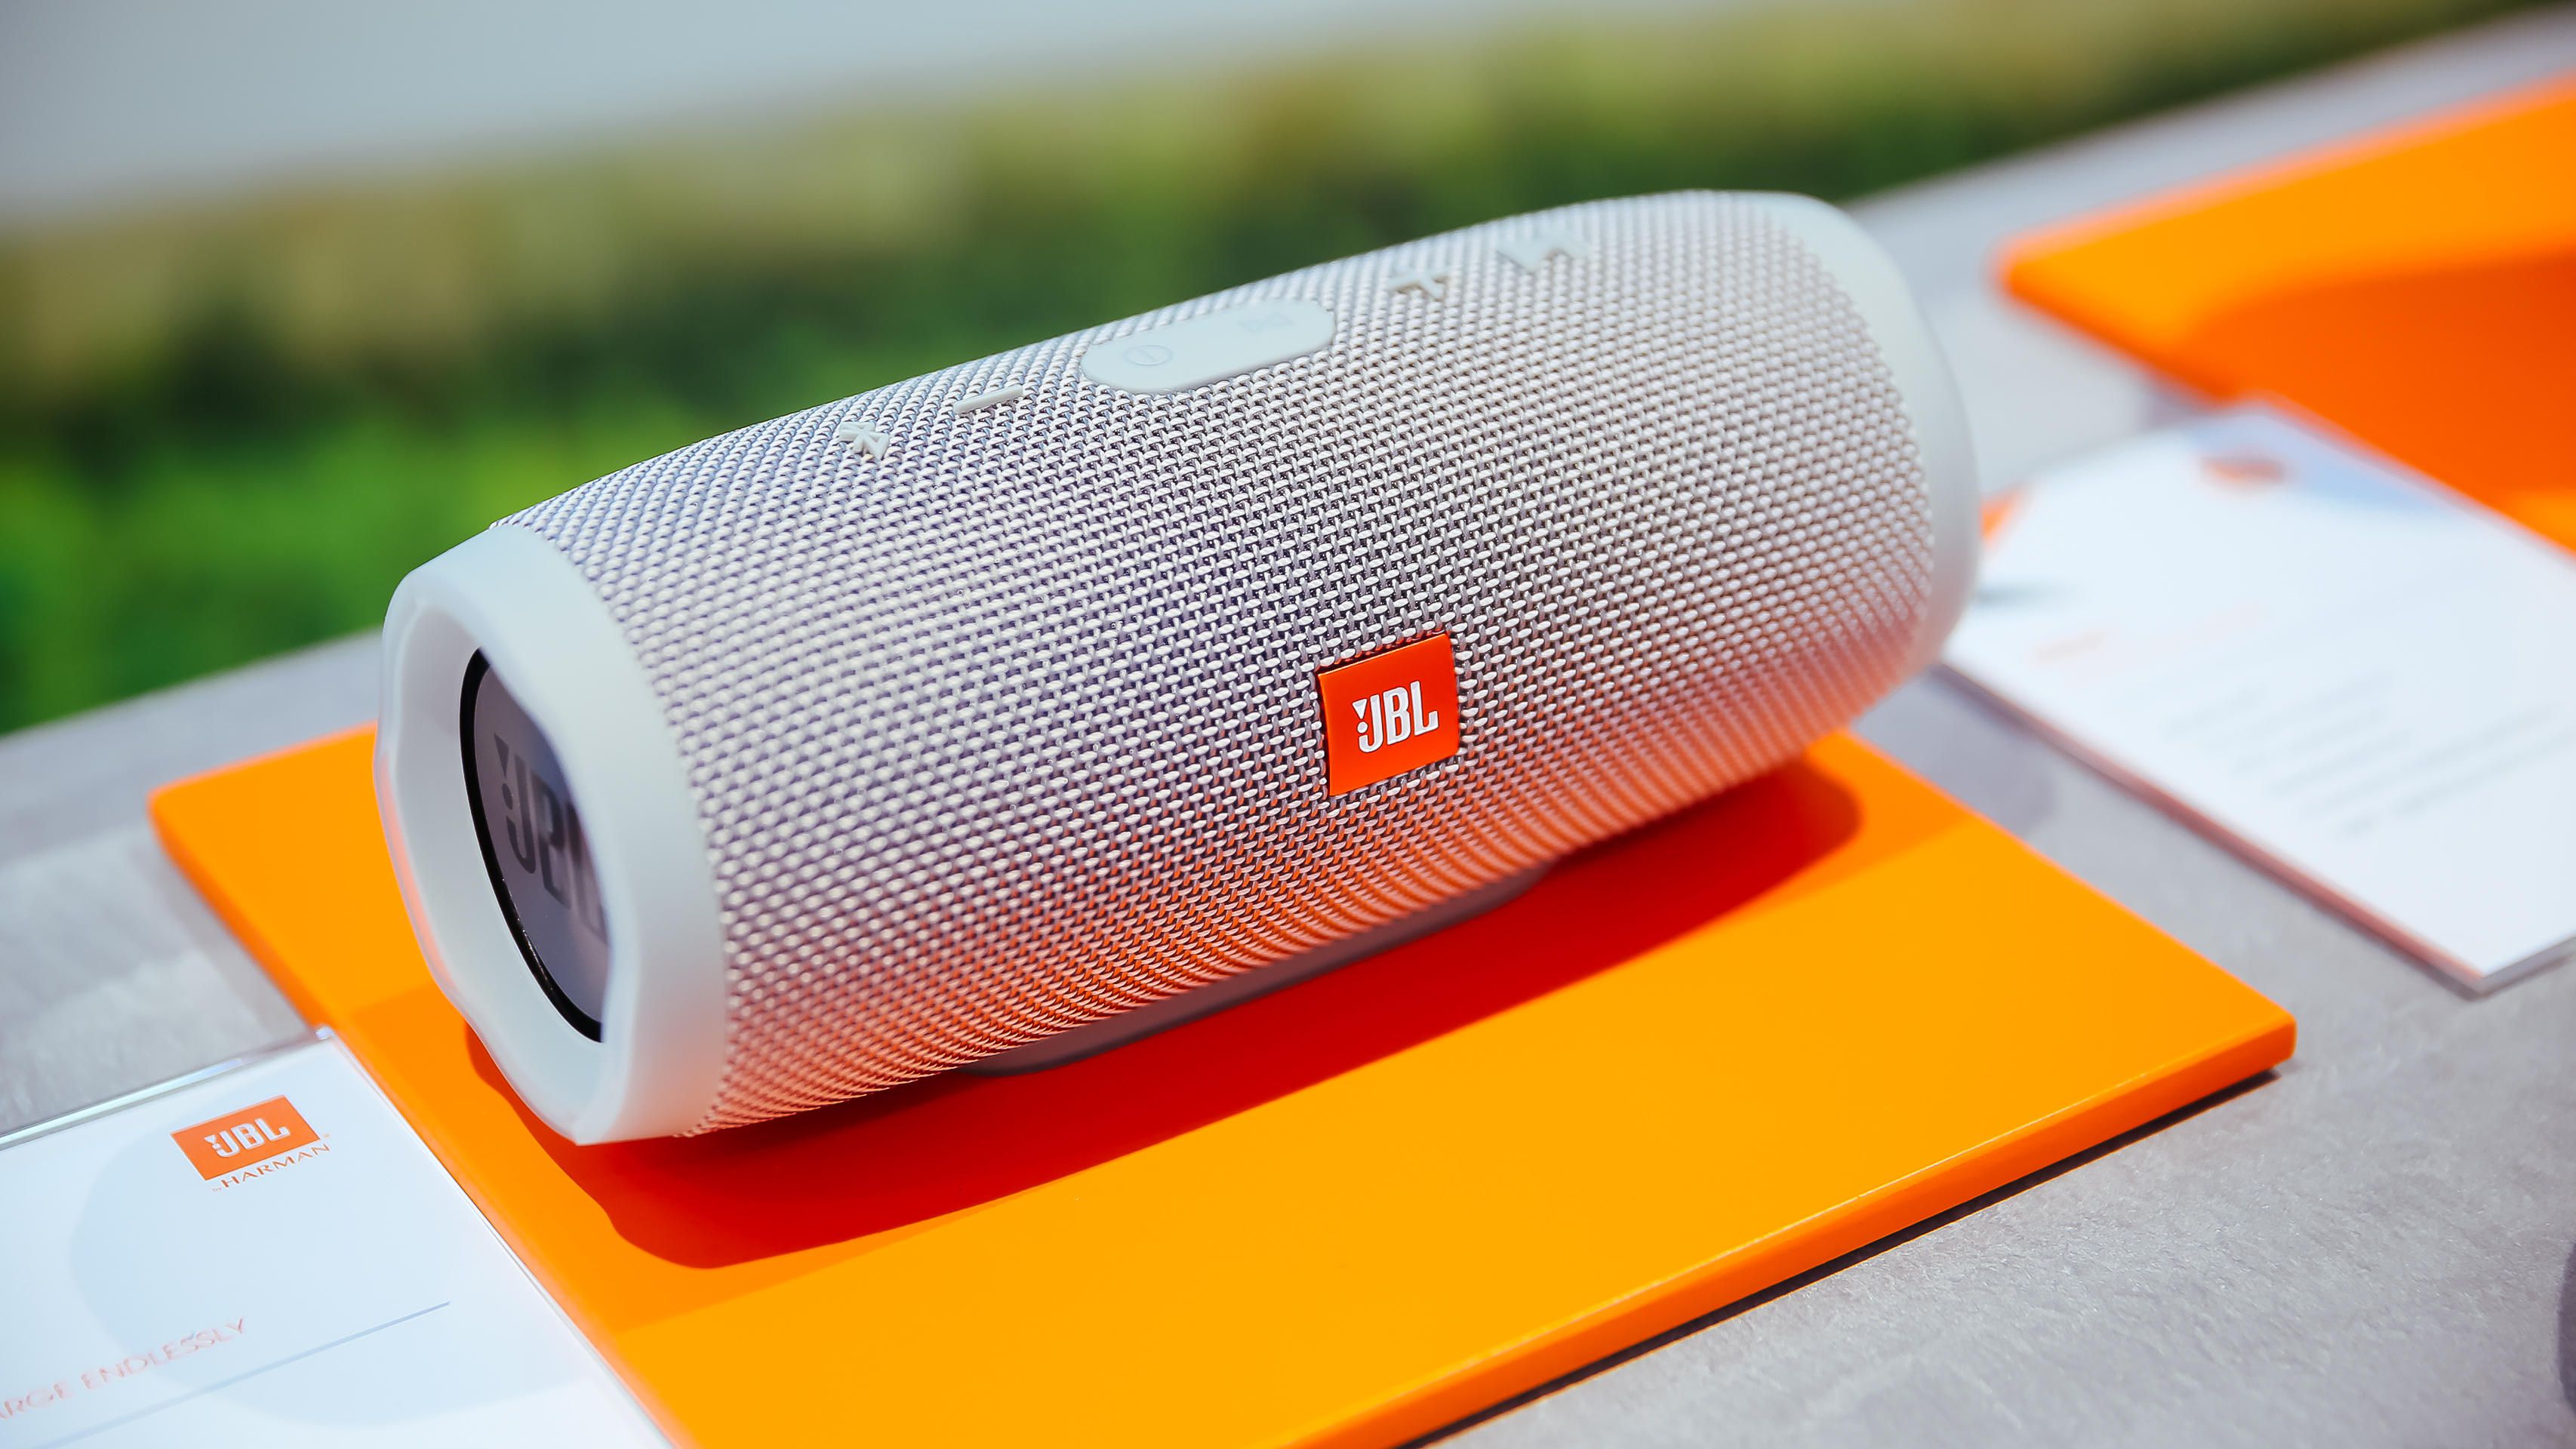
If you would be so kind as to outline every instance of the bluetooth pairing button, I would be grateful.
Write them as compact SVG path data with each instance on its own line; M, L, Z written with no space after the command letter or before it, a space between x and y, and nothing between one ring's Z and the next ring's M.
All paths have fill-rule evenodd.
M1090 381L1129 392L1164 393L1182 391L1292 359L1320 349L1331 341L1335 323L1330 309L1306 299L1245 303L1096 344L1084 354L1080 370Z

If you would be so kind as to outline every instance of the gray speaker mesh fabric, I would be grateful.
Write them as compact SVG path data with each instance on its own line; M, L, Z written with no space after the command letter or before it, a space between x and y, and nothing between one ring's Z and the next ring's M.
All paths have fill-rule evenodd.
M1289 275L947 370L716 438L616 473L503 521L552 541L590 578L643 659L698 794L725 929L731 1059L705 1128L745 1123L887 1087L1341 937L1631 827L1771 769L1896 683L1926 601L1932 557L1925 487L1902 406L1855 311L1804 246L1753 206L1709 194L1590 204L1470 229ZM1454 639L1463 743L1455 758L1341 797L1327 797L1316 671L1440 629ZM1084 349L1141 328L1256 298L1314 298L1335 313L1335 338L1320 352L1179 394L1130 396L1081 378ZM1551 228L1587 250L1528 269L1496 248ZM833 437L851 419L889 436L882 458ZM1011 384L1025 399L958 416L954 403Z

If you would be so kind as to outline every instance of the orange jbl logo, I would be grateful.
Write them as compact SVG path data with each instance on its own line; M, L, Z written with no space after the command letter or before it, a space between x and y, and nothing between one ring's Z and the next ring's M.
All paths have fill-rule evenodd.
M1450 638L1444 632L1318 674L1325 728L1328 794L1343 794L1454 755L1460 747L1454 658Z
M316 1134L284 1096L280 1096L172 1133L174 1140L205 1179L210 1180L316 1140Z

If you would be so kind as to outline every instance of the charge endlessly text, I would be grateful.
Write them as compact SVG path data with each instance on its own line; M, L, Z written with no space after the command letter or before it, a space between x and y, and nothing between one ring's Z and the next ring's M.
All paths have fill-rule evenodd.
M11 1422L20 1416L74 1400L86 1394L108 1389L184 1358L227 1344L246 1336L246 1318L239 1318L194 1331L108 1364L84 1368L23 1393L10 1392L0 1397L0 1422Z

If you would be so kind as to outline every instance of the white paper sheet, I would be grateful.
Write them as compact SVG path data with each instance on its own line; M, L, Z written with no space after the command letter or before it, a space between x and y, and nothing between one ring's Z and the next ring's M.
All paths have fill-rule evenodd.
M2244 409L2129 442L2042 475L1997 507L1976 598L1945 654L1950 666L2106 769L2169 802L2428 963L2480 990L2565 955L2576 939L2576 557L2395 466L2263 409Z
M0 1151L0 1449L109 1448L133 1445L583 1446L662 1442L614 1377L507 1251L467 1198L335 1040L299 1046Z

